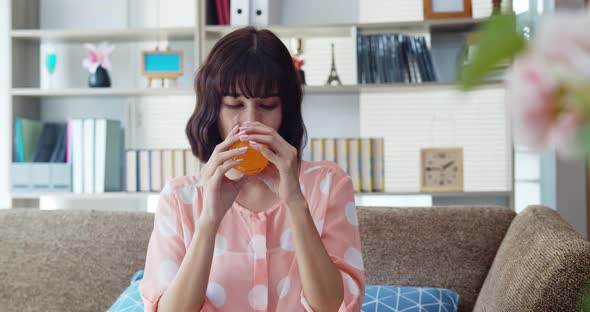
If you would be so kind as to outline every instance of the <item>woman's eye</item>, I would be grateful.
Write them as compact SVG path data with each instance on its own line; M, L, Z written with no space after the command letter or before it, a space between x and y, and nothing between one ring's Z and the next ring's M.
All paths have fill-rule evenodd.
M261 105L260 107L266 110L271 110L275 109L278 105Z
M225 106L230 109L238 109L242 107L244 105L240 104L236 104L232 105L226 104Z

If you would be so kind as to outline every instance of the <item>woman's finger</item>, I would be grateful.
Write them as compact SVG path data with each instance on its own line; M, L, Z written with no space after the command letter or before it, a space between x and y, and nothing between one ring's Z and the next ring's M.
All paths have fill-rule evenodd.
M237 136L237 135L239 128L237 124L230 132L225 139L225 140L218 144L214 150L213 154L216 153L222 152L228 150L231 146L239 141L239 136Z
M239 148L217 153L210 159L212 166L217 167L223 164L227 161L234 157L236 157L242 155L246 153L248 148L247 146L244 146Z
M264 156L278 168L280 169L281 165L280 163L281 159L279 156L269 149L258 143L254 141L250 141L250 146L261 153Z
M224 163L217 167L215 171L214 176L216 178L220 178L224 177L227 172L231 169L243 162L243 159L238 159L236 160L230 160Z

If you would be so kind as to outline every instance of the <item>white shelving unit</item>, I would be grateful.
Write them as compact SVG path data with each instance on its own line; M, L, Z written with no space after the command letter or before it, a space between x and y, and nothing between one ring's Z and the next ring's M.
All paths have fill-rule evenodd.
M16 4L18 0L3 0L12 2L12 16L35 16L36 18L11 22L10 40L13 53L11 62L12 84L9 88L11 110L13 116L0 116L0 123L12 125L15 117L39 118L39 111L45 100L75 98L145 98L163 96L194 96L194 92L191 88L184 86L180 88L133 88L135 87L96 89L75 87L54 89L40 88L40 77L31 77L30 73L20 71L34 71L40 69L40 45L46 42L62 44L79 44L89 41L101 41L106 40L120 44L179 40L193 42L195 67L199 66L215 41L238 27L230 26L206 25L205 1L198 1L196 5L195 24L185 27L134 28L101 30L39 29L39 14L31 11L39 10L39 0L27 1L28 5ZM393 32L409 33L452 32L472 30L487 18L432 21L393 22L383 23L360 23L293 25L273 25L265 27L273 31L281 38L296 37L323 38L344 37L356 41L356 35ZM358 98L360 94L366 93L411 90L419 89L423 90L456 88L453 83L426 83L422 84L352 85L334 86L310 85L304 87L304 94L322 97L327 96L353 96ZM100 194L48 193L10 193L10 190L0 190L0 197L3 191L10 194L13 204L36 202L48 197L74 200L133 199L145 201L147 197L157 196L157 193L127 193L123 192ZM512 203L514 195L512 190L499 192L470 192L447 194L418 193L412 192L362 193L357 195L357 199L370 204L371 198L383 196L427 196L431 198L440 197L505 197ZM12 141L2 146L1 150L8 155L4 159L12 159ZM192 75L195 68L185 68L185 75ZM23 68L19 67L28 57L31 63Z

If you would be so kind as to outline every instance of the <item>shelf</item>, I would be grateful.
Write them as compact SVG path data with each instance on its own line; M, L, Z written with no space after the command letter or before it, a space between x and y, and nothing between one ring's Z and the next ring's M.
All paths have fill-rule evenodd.
M463 18L461 19L451 19L424 21L392 22L386 23L337 24L297 25L273 25L256 27L271 30L280 37L347 37L352 35L356 29L359 33L400 32L420 32L443 31L464 31L472 29L476 26L487 20L487 18ZM205 32L209 35L222 36L245 26L217 25L209 25L205 27Z
M187 88L79 88L57 89L21 88L12 88L12 96L19 97L76 97L99 96L194 96L194 90ZM388 84L356 85L328 86L318 85L308 85L304 86L304 94L358 94L361 92L386 92L402 90L406 90L430 88L457 88L457 83L437 82L431 82L427 83L392 83ZM489 81L482 84L482 86L502 86L502 81Z
M12 88L12 96L27 97L69 97L102 96L174 96L193 95L194 93L193 89L183 88L81 88L59 89L20 88Z
M121 192L89 193L55 192L41 192L19 193L11 193L12 199L37 199L41 197L56 197L76 199L103 199L107 198L112 199L144 199L150 196L159 196L158 192L133 193ZM445 197L506 197L511 196L511 192L507 191L491 192L471 192L436 193L404 192L381 192L359 193L355 193L355 196L359 197L371 197L376 196L380 197L393 196L422 196Z
M197 29L194 27L181 27L177 28L147 28L112 30L42 30L38 29L26 30L27 29L12 30L11 35L13 39L20 40L38 41L42 40L46 41L80 43L85 42L106 40L115 42L128 41L142 41L165 40L193 40Z

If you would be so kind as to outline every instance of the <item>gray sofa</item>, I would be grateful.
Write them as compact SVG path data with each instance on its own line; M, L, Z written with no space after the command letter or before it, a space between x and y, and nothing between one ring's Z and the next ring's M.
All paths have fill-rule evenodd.
M519 215L508 209L496 207L368 208L359 208L359 219L366 272L367 284L430 286L454 289L461 297L460 311L579 311L580 294L583 287L590 282L590 243L583 239L553 210L542 207L530 207ZM128 285L132 273L143 268L147 244L153 225L153 215L148 213L93 211L42 211L31 209L0 210L0 311L105 311Z

